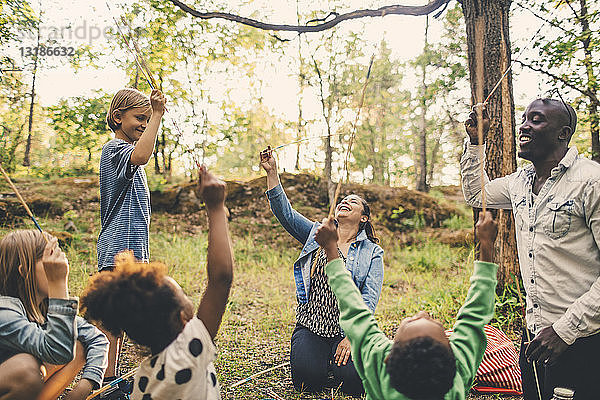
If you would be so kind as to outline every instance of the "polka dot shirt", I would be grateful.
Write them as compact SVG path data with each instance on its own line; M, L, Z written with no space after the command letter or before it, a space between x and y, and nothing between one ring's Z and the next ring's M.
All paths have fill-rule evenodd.
M186 324L183 330L174 341L161 352L144 360L137 372L134 379L134 389L131 398L136 400L167 399L181 400L194 399L202 399L211 400L220 399L219 387L213 362L216 358L216 349L211 338L202 321L195 317Z

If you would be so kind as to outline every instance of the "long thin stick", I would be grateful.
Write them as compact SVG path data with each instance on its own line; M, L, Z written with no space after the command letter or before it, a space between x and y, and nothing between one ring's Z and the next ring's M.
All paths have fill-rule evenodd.
M538 394L539 400L542 400L541 387L539 381L537 370L536 362L534 360L532 363L534 374L536 385L537 392ZM514 275L514 280L516 285L519 301L524 307L525 303L523 299L518 278ZM528 343L528 345L531 341L530 333L526 325L525 327L526 335Z
M126 46L126 47L133 55L136 64L141 71L151 89L157 89L158 86L144 58L136 40L132 35L133 29L126 19L122 15L121 20L125 26L129 29L130 36L130 40L127 39L118 22L114 16L111 8L107 1L105 3L115 23L118 32ZM172 116L169 119L171 123L177 132L177 134L180 138L183 137L183 132ZM196 165L199 166L200 164L193 149L189 145L183 144L187 148L186 151L190 153ZM168 108L166 106L165 111L170 115Z
M365 96L367 86L370 78L372 67L376 53L375 50L370 61L365 81L363 86L360 100L359 105L353 126L352 132L349 143L345 158L344 165L344 169L346 173L346 182L350 181L349 180L349 172L348 163L357 129L358 120L360 116L361 111L363 107ZM335 192L334 197L330 205L329 218L333 217L338 196L341 190L342 178L340 176Z
M286 400L280 396L275 392L272 390L267 390L266 393L270 396L277 400Z
M91 400L97 396L118 385L118 383L132 376L137 372L137 368L136 368L118 378L114 380L109 384L91 393L86 399L87 400Z
M301 139L291 142L280 145L272 149L274 151L285 147L291 145L296 144L315 139L319 139L324 138L330 136L328 135L321 135L319 136L314 136Z
M22 196L0 163L0 171L19 200L25 209L27 214L32 220L37 229L41 232L43 232L41 227ZM48 240L44 234L43 236L48 244Z
M290 364L290 362L286 362L267 369L254 374L237 382L230 386L232 389L241 385L257 377L279 368L281 368Z
M517 57L515 57L511 63L497 82L486 98L482 103L477 103L476 106L486 106L493 95L499 87L502 82L506 77L511 70L515 63L519 62L518 61L524 53L531 45L534 41L533 39L539 34L544 26L545 26L546 22L543 22L538 29L529 42L528 45L523 48L519 53Z

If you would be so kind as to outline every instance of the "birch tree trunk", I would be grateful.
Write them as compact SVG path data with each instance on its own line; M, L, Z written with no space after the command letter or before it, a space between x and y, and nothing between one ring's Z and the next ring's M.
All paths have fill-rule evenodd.
M426 118L427 104L427 85L426 80L427 66L424 61L421 64L421 91L422 89L420 104L421 111L420 120L420 129L419 142L417 146L418 164L416 179L416 191L427 192L429 189L427 181L427 122ZM426 21L424 37L424 44L423 55L428 51L428 37L429 19L426 15Z

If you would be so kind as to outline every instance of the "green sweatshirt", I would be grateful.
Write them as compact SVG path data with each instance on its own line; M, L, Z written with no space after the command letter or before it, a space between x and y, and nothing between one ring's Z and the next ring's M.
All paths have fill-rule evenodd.
M409 399L391 387L384 360L390 352L393 344L379 328L374 317L364 303L360 293L340 258L327 263L326 270L330 285L338 301L340 313L340 324L351 344L354 365L363 383L368 400L404 400ZM483 356L487 343L483 327L493 318L497 265L492 263L476 261L466 302L459 311L452 335L450 337L450 344L456 359L457 370L452 389L445 395L444 400L465 399Z

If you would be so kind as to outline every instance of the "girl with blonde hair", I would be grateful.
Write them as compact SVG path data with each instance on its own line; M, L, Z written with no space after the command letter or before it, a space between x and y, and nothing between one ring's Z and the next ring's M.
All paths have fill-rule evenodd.
M35 399L42 400L56 399L82 370L82 377L76 386L63 398L70 400L85 399L93 389L99 387L102 381L107 360L108 341L101 332L78 315L78 299L69 297L68 282L69 265L64 252L60 249L56 238L33 230L21 230L7 234L0 242L0 399Z

